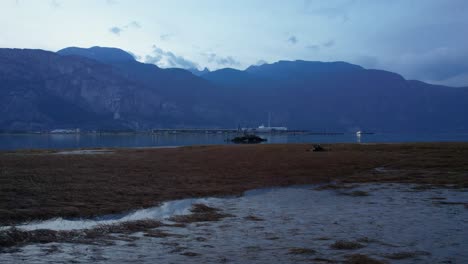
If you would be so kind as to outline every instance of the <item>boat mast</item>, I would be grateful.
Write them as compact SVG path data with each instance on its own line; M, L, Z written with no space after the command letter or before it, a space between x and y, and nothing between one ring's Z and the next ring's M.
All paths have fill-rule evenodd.
M271 123L270 125L271 119L271 112L268 112L268 127L271 127Z

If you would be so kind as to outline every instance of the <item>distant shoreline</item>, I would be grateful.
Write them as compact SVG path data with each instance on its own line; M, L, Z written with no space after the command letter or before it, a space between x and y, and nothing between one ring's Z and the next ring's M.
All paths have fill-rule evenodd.
M110 132L109 131L103 132L90 132L86 131L82 132L72 132L68 133L64 132L63 133L43 132L0 132L0 135L123 135L146 134L160 135L163 134L240 134L244 133L243 131L216 129L199 129L195 130L179 129L164 129L166 130L150 131L126 131L118 132L120 131ZM250 132L255 134L270 135L279 135L286 134L284 135L297 134L324 135L335 135L356 134L351 132L322 132L303 130L289 130L287 131L258 132Z

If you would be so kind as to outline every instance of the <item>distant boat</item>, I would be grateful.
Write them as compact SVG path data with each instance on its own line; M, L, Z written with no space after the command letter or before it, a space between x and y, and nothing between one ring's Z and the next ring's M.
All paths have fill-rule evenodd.
M51 134L77 134L81 132L82 131L78 128L76 129L55 129L48 132Z
M269 132L277 132L275 131L282 132L286 131L289 129L286 127L273 127L269 126L265 127L263 124L257 128L254 129L254 131L259 132L264 132L262 133Z
M244 131L256 133L266 133L283 132L287 132L289 128L285 127L278 127L264 126L263 124L255 128L242 128L242 131Z
M369 132L357 131L356 133L356 137L357 135L358 137L362 135L367 135L376 134L373 132Z
M287 132L289 128L285 127L273 127L270 125L271 121L271 115L269 112L268 119L268 126L261 125L256 128L243 128L244 131L249 131L261 133L265 133L280 132Z

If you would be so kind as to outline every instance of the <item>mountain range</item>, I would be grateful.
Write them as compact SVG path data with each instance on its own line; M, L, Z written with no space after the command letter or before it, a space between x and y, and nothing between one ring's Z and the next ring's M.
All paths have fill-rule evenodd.
M131 54L120 49L99 47L85 48L69 47L56 52L26 49L0 49L0 131L37 131L58 128L79 128L87 130L141 130L154 128L217 127L257 126L266 121L269 112L272 117L272 125L319 131L345 131L365 130L379 132L441 132L468 131L468 88L458 88L427 84L419 81L406 80L396 73L365 68L344 62L286 61L250 67L244 70L222 69L214 71L205 70L161 69L155 65L138 62Z

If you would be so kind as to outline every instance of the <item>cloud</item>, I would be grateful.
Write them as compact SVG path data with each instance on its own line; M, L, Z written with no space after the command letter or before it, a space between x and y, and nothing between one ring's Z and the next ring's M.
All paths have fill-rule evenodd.
M334 46L335 45L335 41L334 40L330 40L322 44L323 47L330 48Z
M330 40L320 44L311 44L306 46L305 48L310 50L316 52L320 51L322 48L330 48L334 46L335 45L335 41L334 40Z
M257 66L264 65L264 64L268 64L268 62L264 60L259 60L253 65Z
M143 58L142 57L132 52L128 51L125 51L134 57L134 59L139 61Z
M110 32L116 35L120 35L120 34L123 30L122 28L118 27L111 27L109 30Z
M294 36L290 36L287 40L289 43L293 44L293 45L297 43L298 41L297 37L293 35Z
M106 3L110 5L113 5L118 3L118 1L116 0L106 0Z
M136 21L131 21L131 22L121 27L117 26L112 27L108 30L112 33L116 35L120 35L121 33L130 29L140 29L141 27L141 25Z
M364 67L367 68L377 68L379 64L379 62L378 58L374 56L364 55L359 55L361 56L357 56L353 61L359 65Z
M51 0L50 3L50 5L54 8L59 8L61 7L61 3L56 0Z
M400 69L411 78L415 78L431 82L440 83L450 82L453 86L456 80L460 80L460 83L456 84L468 86L468 83L462 83L461 81L465 81L465 78L468 74L468 48L458 48L440 47L421 53L404 54L389 63L394 67L392 68Z
M228 56L226 57L219 57L216 61L219 65L232 66L239 66L240 64L240 62L233 58L234 57Z
M160 36L160 40L163 41L165 41L169 39L172 35L170 34L161 34Z
M468 72L466 72L446 79L442 81L430 81L431 83L444 85L456 87L468 87Z
M131 22L123 27L126 29L132 28L139 29L141 28L141 25L136 21L131 21Z
M213 63L213 62L219 65L220 66L226 67L227 66L240 66L241 63L237 60L231 56L225 56L227 57L220 56L215 53L211 52L212 53L201 53L202 56L207 57L207 59L209 63Z
M198 69L198 65L195 63L181 56L178 56L173 53L169 51L165 51L153 44L153 50L152 54L145 56L145 62L148 63L154 64L160 67L165 68L177 68L190 69L194 68Z
M311 45L306 46L307 49L314 51L319 51L320 49L320 45L313 44Z
M340 22L346 23L349 19L349 9L355 4L356 0L338 0L334 1L312 0L304 0L304 4L302 9L304 13L310 14L316 16L321 16L326 17L330 19L338 19L342 21Z

